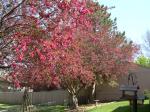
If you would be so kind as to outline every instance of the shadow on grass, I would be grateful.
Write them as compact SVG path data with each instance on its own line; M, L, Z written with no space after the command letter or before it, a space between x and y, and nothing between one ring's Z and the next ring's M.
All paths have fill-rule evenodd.
M132 107L128 106L121 106L112 111L113 112L133 112L132 109ZM138 105L138 111L136 112L150 112L150 105L149 104L145 104L143 105Z
M34 106L33 110L36 110L36 112L65 112L65 107L60 105L54 106L42 105L40 106ZM21 106L19 105L8 105L0 104L0 112L20 112Z
M63 106L58 106L60 105L56 106L41 106L37 107L39 111L40 112L65 112L65 107Z
M17 112L19 108L19 106L15 105L10 105L4 104L0 104L0 112L2 111L7 112Z

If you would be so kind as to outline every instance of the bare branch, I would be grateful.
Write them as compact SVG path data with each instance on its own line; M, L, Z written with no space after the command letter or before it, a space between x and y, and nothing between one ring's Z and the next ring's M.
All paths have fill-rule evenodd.
M12 40L11 40L8 42L2 47L0 49L1 50L5 48L12 42L14 41Z
M3 24L3 20L10 15L19 7L27 0L21 0L23 1L14 7L7 13L1 18L0 22L0 26L1 28Z

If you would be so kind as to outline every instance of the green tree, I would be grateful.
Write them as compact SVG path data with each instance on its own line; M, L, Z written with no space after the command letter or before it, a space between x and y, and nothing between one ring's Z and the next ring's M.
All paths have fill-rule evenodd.
M140 55L142 56L139 56L135 62L137 64L141 65L145 67L150 67L150 58L144 56L144 55Z

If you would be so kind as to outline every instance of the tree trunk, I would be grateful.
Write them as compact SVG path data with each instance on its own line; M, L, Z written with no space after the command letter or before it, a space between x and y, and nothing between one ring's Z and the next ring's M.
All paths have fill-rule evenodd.
M31 112L31 100L29 96L29 91L28 93L29 89L30 88L25 88L25 90L23 96L23 100L21 112Z
M90 92L89 99L90 103L93 103L96 98L96 82L94 82L90 88Z
M78 109L78 100L77 95L73 94L71 95L72 101L72 109Z

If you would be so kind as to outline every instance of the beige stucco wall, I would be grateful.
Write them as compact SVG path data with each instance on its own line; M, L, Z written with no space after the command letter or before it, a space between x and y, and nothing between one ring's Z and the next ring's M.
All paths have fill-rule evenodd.
M116 87L110 87L109 85L105 84L102 86L98 86L96 92L96 99L99 99L100 101L111 100L116 100L120 99L121 95L121 91L119 90L119 86L123 84L127 84L128 82L128 76L123 76L122 78L121 76L118 82L118 86ZM136 75L137 79L137 83L140 87L139 91L138 92L139 95L142 95L145 89L146 90L150 90L150 68L146 68L142 67L139 66L134 72Z

